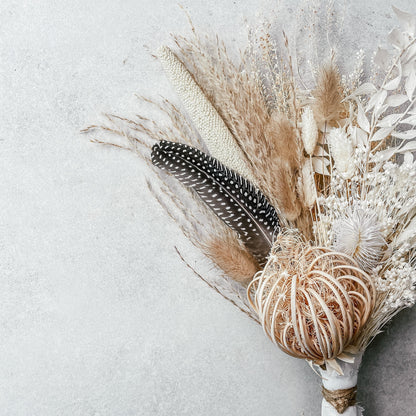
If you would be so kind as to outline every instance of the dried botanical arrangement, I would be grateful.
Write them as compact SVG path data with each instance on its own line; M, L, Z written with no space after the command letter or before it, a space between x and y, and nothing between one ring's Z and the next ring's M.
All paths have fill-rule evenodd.
M357 53L352 71L346 72L334 48L326 48L326 55L314 60L292 47L288 36L273 37L268 24L251 31L249 51L233 60L219 38L201 37L194 28L190 37L173 36L173 47L161 46L156 55L181 102L180 108L167 100L159 102L140 97L142 102L158 110L163 122L140 116L130 119L107 114L107 124L89 127L86 131L97 129L122 137L122 142L94 139L95 142L123 147L136 152L148 165L154 176L148 183L152 193L185 234L217 268L217 279L207 279L195 269L196 274L214 289L262 326L266 335L287 354L307 360L321 372L323 385L322 415L362 415L362 408L356 404L356 384L362 355L371 341L396 314L416 302L416 164L412 152L416 151L416 57L415 16L393 8L402 26L389 33L390 50L379 48L372 60L372 75L363 70L364 52ZM297 35L307 34L312 45L316 35L309 20ZM330 4L323 14L333 16ZM311 8L310 17L318 14Z

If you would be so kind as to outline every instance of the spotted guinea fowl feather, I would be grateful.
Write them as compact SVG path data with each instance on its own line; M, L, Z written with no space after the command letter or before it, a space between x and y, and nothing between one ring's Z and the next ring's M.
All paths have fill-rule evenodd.
M215 214L231 228L236 231L247 248L260 264L264 264L272 245L275 233L280 232L280 224L278 216L274 208L268 202L263 194L259 191L247 180L225 166L217 160L194 148L184 144L162 141L152 147L152 161L155 166L168 171L186 186L194 189L205 203L213 210Z

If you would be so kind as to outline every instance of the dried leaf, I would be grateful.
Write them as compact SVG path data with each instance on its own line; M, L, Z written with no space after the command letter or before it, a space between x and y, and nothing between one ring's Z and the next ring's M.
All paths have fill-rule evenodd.
M368 142L368 135L366 132L359 128L356 128L355 135L352 136L355 137L355 144L356 146L363 145L361 146L366 146Z
M409 164L413 163L414 159L413 153L411 152L406 152L404 155L404 162L405 164Z
M370 124L368 120L365 115L362 105L359 102L357 103L358 107L357 122L358 124L361 128L362 129L368 133L369 133L370 129Z
M319 174L329 176L330 174L326 166L324 165L326 164L325 159L321 158L313 158L312 160L314 173L315 172Z
M386 91L382 89L372 96L368 103L366 108L366 112L370 111L371 109L375 108L374 112L378 110L377 109L383 105L387 96L387 91Z
M375 94L377 91L376 87L371 83L370 82L366 82L361 85L348 97L347 98L363 95L368 95Z
M369 141L374 142L380 141L384 139L388 136L389 136L393 129L393 127L384 127L379 129L374 134Z
M401 153L412 152L416 151L416 141L411 141L399 148L398 153Z
M394 95L389 95L391 96L387 97L386 104L391 107L396 107L401 105L408 101L408 96L403 94L396 94Z
M386 90L393 90L397 89L400 84L402 77L402 69L400 61L397 65L398 70L399 72L396 78L393 79L386 83L383 88Z
M412 35L416 34L415 33L415 31L416 23L415 16L409 13L403 11L394 6L391 7L398 18L404 31Z
M412 100L413 95L416 85L416 74L414 68L410 73L406 80L405 85L405 89L407 96L409 100Z
M394 47L400 50L404 49L407 43L406 37L404 35L399 29L395 28L389 34L387 39Z
M374 59L374 63L380 67L381 68L385 70L387 69L390 63L390 57L389 53L386 49L378 47L378 49L375 55Z
M322 146L318 145L315 149L314 152L314 156L320 157L325 156L329 156L329 155Z
M393 127L397 121L401 118L403 114L392 114L385 117L377 123L377 126L380 127Z
M416 125L416 115L412 115L406 118L401 121L401 124L407 124Z
M412 139L416 137L416 130L407 130L409 131L401 132L392 132L392 136L403 140L408 140Z
M372 161L376 161L377 163L382 162L384 162L388 160L398 151L399 147L390 147L390 148L380 151L374 154L371 159Z

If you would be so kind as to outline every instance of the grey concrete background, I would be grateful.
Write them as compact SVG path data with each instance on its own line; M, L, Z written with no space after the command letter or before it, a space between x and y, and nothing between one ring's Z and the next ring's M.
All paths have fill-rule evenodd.
M170 32L187 32L186 17L175 2L166 0L36 0L2 0L0 7L0 399L0 415L173 415L306 416L319 414L320 399L319 379L304 362L284 355L263 336L261 329L194 277L175 255L174 244L187 251L190 257L199 258L147 192L142 165L135 155L91 144L78 130L98 119L101 111L138 112L133 92L175 97L156 62L151 59L143 44L153 48L166 41ZM416 310L409 310L401 314L368 349L361 373L359 398L370 416L411 415L416 407ZM252 0L237 1L183 0L197 27L218 32L232 45L244 46L245 37L244 17L254 18L256 12L266 11L276 2ZM396 23L388 1L373 1L363 5L361 0L354 0L345 5L349 34L345 39L346 53L360 47L371 51ZM290 13L301 3L285 1L280 5L286 26L294 23ZM396 0L395 5L416 13L414 1Z

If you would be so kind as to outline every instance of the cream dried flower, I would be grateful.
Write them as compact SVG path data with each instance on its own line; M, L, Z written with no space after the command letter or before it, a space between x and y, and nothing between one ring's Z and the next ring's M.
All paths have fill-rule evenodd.
M364 271L369 271L378 265L381 258L382 258L386 243L382 235L379 222L376 213L370 209L365 207L352 207L347 210L345 214L334 222L333 229L333 246L334 250L345 253L353 258Z
M299 182L298 186L299 188L298 192L302 195L303 199L303 205L311 209L316 200L317 192L314 178L314 174L312 168L310 160L306 159L303 164L301 169L301 173L299 177Z
M332 128L329 133L327 138L331 156L334 160L336 169L341 176L345 179L349 179L355 174L354 153L352 143L350 139L342 128Z
M312 155L315 149L318 139L318 130L316 122L314 116L312 108L310 106L306 106L302 114L302 133L301 135L305 150L309 155Z

